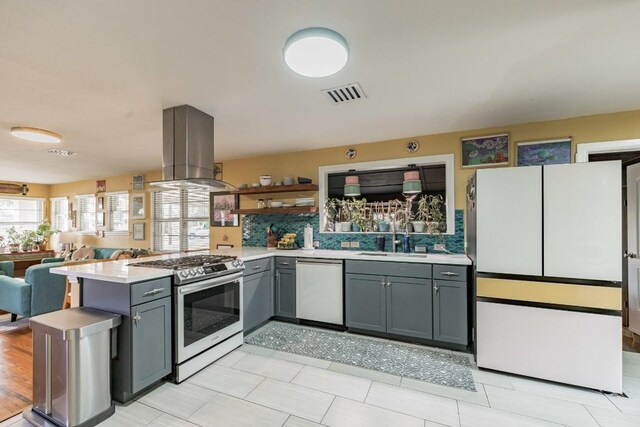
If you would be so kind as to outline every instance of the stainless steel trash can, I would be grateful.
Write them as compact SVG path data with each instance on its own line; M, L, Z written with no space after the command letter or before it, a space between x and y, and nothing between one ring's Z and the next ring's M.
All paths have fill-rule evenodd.
M23 413L24 418L34 425L46 425L52 421L60 426L93 426L112 415L114 411L111 395L110 367L111 363L111 329L117 327L121 322L121 315L89 308L79 307L49 313L31 318L30 325L33 332L33 407Z

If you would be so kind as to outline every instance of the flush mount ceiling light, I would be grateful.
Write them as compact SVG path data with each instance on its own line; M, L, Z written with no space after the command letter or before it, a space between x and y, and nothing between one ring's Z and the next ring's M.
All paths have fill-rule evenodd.
M27 127L12 127L11 130L11 134L16 137L22 139L36 142L53 143L57 143L61 142L61 135L57 134L57 133L42 129Z
M295 72L307 77L325 77L340 71L346 64L349 58L349 50L346 40L339 33L326 28L314 27L300 30L291 35L287 40L284 47L284 59L286 64Z

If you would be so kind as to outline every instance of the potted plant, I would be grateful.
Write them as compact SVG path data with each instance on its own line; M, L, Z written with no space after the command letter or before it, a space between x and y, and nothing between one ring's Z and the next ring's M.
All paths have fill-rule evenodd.
M431 195L426 197L426 201L428 209L428 225L427 223L428 232L434 234L441 234L443 226L446 227L446 219L443 207L444 205L444 201L441 195Z
M39 224L36 230L37 238L38 249L42 251L47 249L46 248L50 240L51 236L59 232L59 230L53 230L51 224L44 222L46 223Z
M416 220L412 222L413 226L415 232L420 233L424 232L426 225L429 220L429 208L428 201L426 196L421 196L418 202L418 208L415 216Z
M338 211L340 204L341 200L334 198L328 198L325 202L324 208L325 222L324 227L325 231L341 231L336 228L336 221L339 221L338 215Z
M33 230L25 230L20 236L20 243L22 251L28 251L32 250L35 243L37 239L37 233Z
M351 232L351 202L347 200L340 200L338 214L340 226L340 231L345 232Z
M351 231L355 232L366 231L368 223L368 217L366 203L367 203L366 199L362 198L363 199L354 199L349 202L349 208L351 223Z
M5 251L5 240L4 236L0 235L0 253L4 253Z
M7 237L8 245L10 252L14 253L19 252L20 246L20 234L12 225L7 231Z

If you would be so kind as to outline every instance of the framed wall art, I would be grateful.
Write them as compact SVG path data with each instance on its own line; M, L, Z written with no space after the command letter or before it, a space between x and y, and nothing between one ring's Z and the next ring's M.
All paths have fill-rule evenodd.
M462 152L462 168L472 168L498 166L505 166L509 164L509 134L498 134L478 137L466 138L461 138Z
M145 223L136 223L134 224L133 225L133 240L145 240Z
M215 193L211 193L210 206L210 216L211 226L239 226L239 214L231 214L231 210L238 209L239 203L239 195L216 195Z
M135 191L142 191L144 188L144 175L135 175L133 176L132 189Z
M130 204L131 208L130 219L145 219L146 215L145 202L145 193L135 193L130 196L131 197Z
M572 140L570 137L546 140L518 142L516 147L517 151L516 156L517 161L516 166L546 165L571 163L571 158Z
M104 210L105 206L105 197L103 196L99 196L96 198L97 204L96 209L99 211Z
M96 192L98 193L102 192L106 192L106 180L97 180L96 183Z

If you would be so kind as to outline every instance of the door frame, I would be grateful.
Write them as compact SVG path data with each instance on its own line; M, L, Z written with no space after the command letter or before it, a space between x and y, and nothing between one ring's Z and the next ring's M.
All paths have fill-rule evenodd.
M627 140L617 140L602 142L577 144L576 148L575 163L589 162L589 154L616 153L630 151L640 151L640 139L629 139Z

